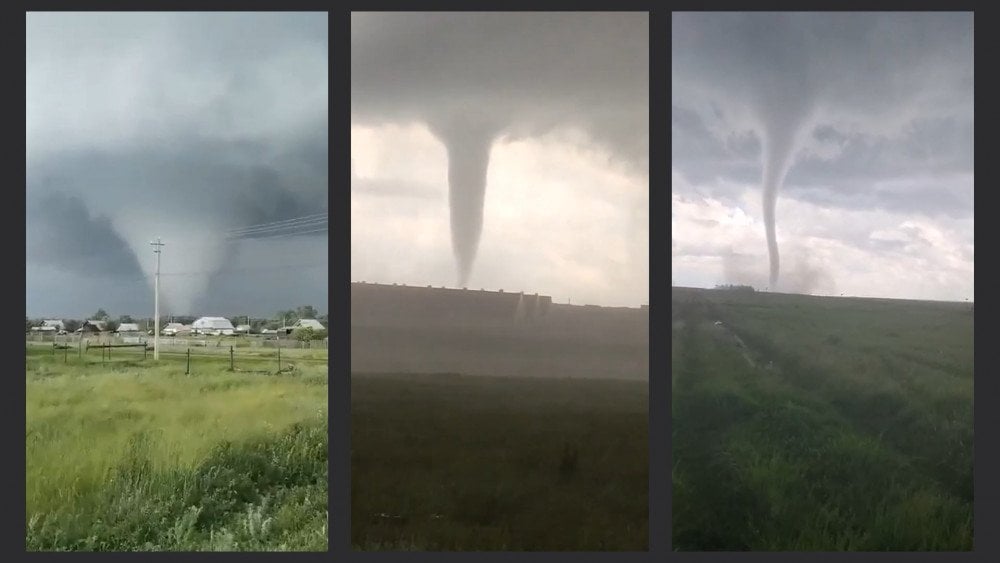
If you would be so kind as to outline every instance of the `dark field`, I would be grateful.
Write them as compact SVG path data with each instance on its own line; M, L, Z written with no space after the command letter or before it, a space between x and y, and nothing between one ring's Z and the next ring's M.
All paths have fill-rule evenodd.
M352 544L357 550L643 550L647 549L648 487L647 381L431 375L354 375L352 379L352 517Z
M973 315L968 304L725 292L674 288L672 314L673 431L673 544L675 550L971 550L973 545Z

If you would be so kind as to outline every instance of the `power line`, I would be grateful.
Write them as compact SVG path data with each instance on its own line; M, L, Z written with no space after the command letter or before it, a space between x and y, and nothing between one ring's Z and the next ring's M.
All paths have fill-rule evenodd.
M328 230L328 213L320 213L281 221L277 221L228 230L225 237L230 240L235 240L265 238L274 238L278 236L292 236L324 231Z
M296 230L277 229L273 231L255 233L251 233L243 235L231 235L227 236L228 240L232 242L247 240L255 240L276 238L288 236L296 236L328 231L328 227L325 225L317 223L318 224L304 225L301 227L317 227L315 228L306 229L300 228Z
M232 229L228 232L240 232L258 230L262 228L266 228L278 225L290 225L302 222L308 222L321 220L326 221L329 213L322 213L304 216L296 218L270 222Z
M321 264L312 263L308 264L295 264L266 266L251 268L228 268L220 270L208 270L184 272L161 273L160 276L179 276L202 275L213 275L243 273L292 269L327 268L327 264ZM147 275L144 279L148 279Z
M270 235L259 235L242 237L234 240L252 240L267 239L280 238L290 236L297 236L328 231L328 226L324 226L315 229L281 233Z
M244 231L230 231L225 235L230 238L234 238L259 235L277 232L282 232L293 231L298 229L309 228L327 225L326 219L305 221L293 224L283 225L277 225L269 227L262 227Z
M324 212L295 218L247 226L228 230L222 233L221 241L218 234L206 233L202 238L207 240L198 240L194 242L176 241L172 244L176 246L188 248L205 247L226 247L241 241L256 240L265 240L295 236L302 236L320 233L328 231L328 214Z
M185 276L212 275L224 275L248 273L289 269L296 269L300 270L304 269L327 268L327 264L307 263L309 264L291 264L270 266L266 266L251 268L230 268L219 270L209 270L178 272L161 272L159 276L174 276L178 277ZM136 284L145 283L154 278L154 275L143 275L143 277L115 279L104 279L99 282L104 285L115 285Z
M226 239L201 240L188 243L182 242L173 243L175 247L179 247L195 249L200 248L231 248L235 245L247 242L256 241L267 241L273 238L282 238L276 234L273 236L264 236ZM305 231L301 231L293 233L287 233L288 236L297 235L307 235L316 232L324 232L328 231L327 226L313 230Z

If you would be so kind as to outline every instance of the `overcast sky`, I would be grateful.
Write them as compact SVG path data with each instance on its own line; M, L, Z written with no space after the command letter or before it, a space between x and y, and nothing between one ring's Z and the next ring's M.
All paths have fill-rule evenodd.
M29 13L26 18L26 112L27 176L26 315L33 317L83 317L103 308L111 314L151 315L154 257L149 242L159 235L166 244L161 259L161 314L272 316L278 310L309 304L327 311L327 232L227 243L225 231L327 212L327 13Z
M973 146L973 15L957 13L846 13L826 14L674 13L672 21L672 271L673 285L707 287L722 283L748 283L760 288L768 285L768 253L762 210L763 149L768 138L791 142L784 184L778 188L775 218L781 269L777 290L804 293L952 300L973 299Z
M456 287L462 275L456 240L470 260L467 287L548 294L561 303L637 306L648 302L648 15L644 13L431 13L413 14L352 14L351 276L352 280ZM458 226L450 213L449 179L455 166L467 198L454 203ZM486 174L480 237L475 236L479 219L474 186L481 171Z

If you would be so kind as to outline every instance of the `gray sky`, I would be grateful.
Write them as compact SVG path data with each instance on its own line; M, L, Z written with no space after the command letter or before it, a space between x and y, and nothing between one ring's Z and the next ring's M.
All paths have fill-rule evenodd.
M82 317L102 307L111 314L151 315L154 256L148 242L159 235L166 244L161 258L161 314L226 314L272 315L278 310L308 304L327 311L327 232L231 243L222 239L226 230L327 212L327 83L327 14L319 13L92 13L31 13L26 16L27 316Z
M549 294L558 302L637 306L648 301L648 13L358 13L352 14L352 210L351 279L455 287L460 273L453 247L449 197L449 167L481 147L489 154L479 240L459 228L474 256L467 284L471 287ZM462 217L479 215L473 204L455 204ZM475 156L464 158L471 175L479 174Z
M775 217L781 268L778 291L953 300L973 299L973 146L973 15L957 13L822 13L800 14L738 13L674 13L672 27L672 273L674 285L710 287L720 283L748 283L761 288L768 285L768 248L765 238L762 193L765 145L789 144L783 185L778 188ZM780 169L780 157L772 150L770 164Z

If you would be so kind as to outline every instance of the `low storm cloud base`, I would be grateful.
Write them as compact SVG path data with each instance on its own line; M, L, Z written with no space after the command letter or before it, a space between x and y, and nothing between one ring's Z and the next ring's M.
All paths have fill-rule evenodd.
M114 314L143 314L152 311L152 283L155 264L150 241L160 236L164 243L161 267L161 314L271 314L276 310L307 303L326 309L326 232L271 240L270 244L227 238L227 230L297 218L327 210L327 14L199 13L30 13L27 18L27 314L84 316L101 307Z

